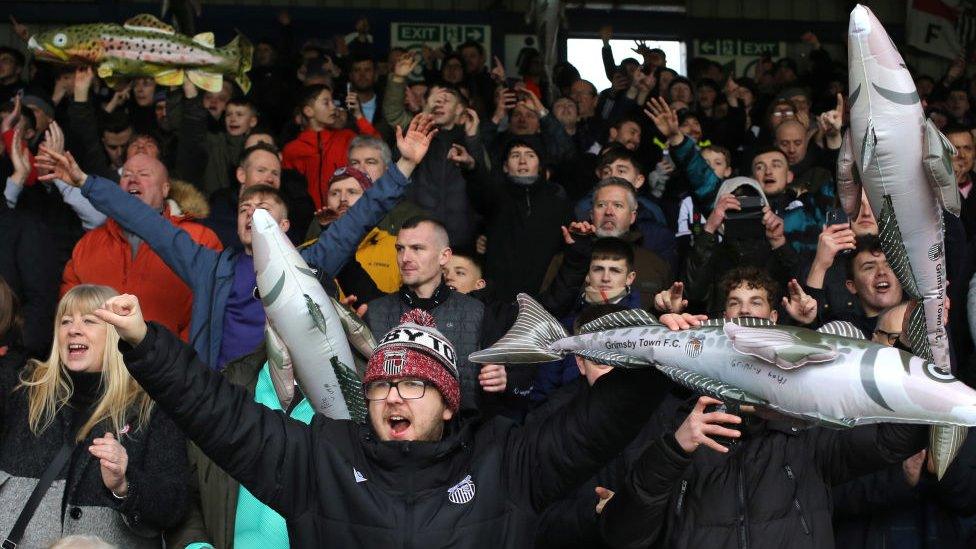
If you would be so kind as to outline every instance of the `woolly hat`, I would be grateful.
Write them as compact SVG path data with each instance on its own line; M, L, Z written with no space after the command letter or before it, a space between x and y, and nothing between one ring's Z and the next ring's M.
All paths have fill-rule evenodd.
M333 183L347 178L351 178L357 181L364 192L370 188L373 184L373 182L369 176L369 175L355 168L348 166L344 166L335 170L329 180L326 188L330 188Z
M389 331L378 344L369 361L363 381L363 387L374 381L401 378L415 378L428 382L440 392L449 409L457 413L460 403L459 373L456 364L456 355L454 347L447 338L436 329L433 317L426 310L414 309L403 314L400 319L400 324Z

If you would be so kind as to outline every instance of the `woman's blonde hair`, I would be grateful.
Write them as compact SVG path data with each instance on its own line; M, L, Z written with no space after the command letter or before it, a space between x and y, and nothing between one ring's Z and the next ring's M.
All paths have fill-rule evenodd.
M58 304L54 325L55 335L50 356L46 361L31 360L21 377L19 387L28 390L29 402L28 420L32 432L37 435L49 427L63 406L69 401L74 389L61 355L58 337L60 322L64 315L73 313L90 314L110 298L119 294L113 288L99 285L79 285L67 292ZM149 397L129 374L118 348L119 335L113 325L106 324L106 336L101 373L100 394L92 414L76 434L76 441L84 440L93 428L104 421L110 423L113 432L118 433L126 423L129 409L136 408L138 413L135 428L143 428L148 421L153 403Z

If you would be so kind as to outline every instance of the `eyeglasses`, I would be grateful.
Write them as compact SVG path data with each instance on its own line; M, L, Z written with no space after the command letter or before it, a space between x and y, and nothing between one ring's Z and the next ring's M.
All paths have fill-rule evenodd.
M875 329L874 334L879 335L886 338L888 346L893 346L897 341L901 334L900 332L889 332L879 329Z
M372 401L384 400L387 399L392 388L395 387L400 398L406 400L419 399L424 396L427 382L420 380L401 380L396 382L384 381L377 381L369 383L366 387L365 394L367 400Z
M775 111L771 114L775 117L786 117L793 116L795 115L794 111Z

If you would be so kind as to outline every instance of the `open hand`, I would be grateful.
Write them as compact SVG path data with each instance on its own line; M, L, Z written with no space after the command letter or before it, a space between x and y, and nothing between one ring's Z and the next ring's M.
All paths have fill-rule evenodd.
M692 411L682 423L674 435L676 440L680 446L687 454L691 454L697 450L699 446L704 445L721 453L728 453L728 448L709 437L716 436L738 439L741 432L719 425L723 423L738 424L742 421L740 417L735 415L721 412L704 413L705 406L723 404L719 400L702 395L698 400Z
M38 170L48 172L38 178L44 181L51 181L55 179L59 179L71 185L78 187L84 184L87 178L87 174L82 171L70 152L59 153L49 149L46 145L42 144L39 153L35 159Z
M411 121L405 133L398 125L396 132L397 147L401 155L398 165L404 161L412 165L408 168L410 172L422 161L428 150L431 142L438 130L435 128L432 115L424 113L415 116ZM409 174L401 166L401 170L405 176Z
M676 111L670 107L663 97L649 99L645 106L644 113L652 120L659 131L669 142L669 144L676 145L683 141L683 137L680 132L678 119Z

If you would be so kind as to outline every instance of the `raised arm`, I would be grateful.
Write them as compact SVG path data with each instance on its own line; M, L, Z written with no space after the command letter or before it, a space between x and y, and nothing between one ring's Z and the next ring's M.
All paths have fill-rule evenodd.
M426 154L435 132L431 115L421 114L413 118L407 131L396 128L397 142L401 157L395 165L389 166L385 174L347 212L322 233L315 244L301 251L302 256L308 263L321 269L328 278L333 278L352 256L362 239L401 199L413 171Z
M308 487L315 477L314 468L323 466L321 460L313 467L312 428L256 403L245 388L233 385L201 363L192 348L159 324L145 324L135 296L123 295L112 298L94 313L104 321L115 326L121 338L119 346L129 371L156 403L176 424L216 464L250 490L256 497L287 518L299 515L311 506L311 499L317 491Z
M134 233L144 240L185 283L192 287L198 273L213 270L219 257L219 252L198 244L183 230L175 226L143 202L123 191L115 182L96 176L89 176L80 169L69 152L63 155L42 146L37 164L51 172L42 177L47 180L60 179L75 186L79 186L83 195L101 212L117 221L123 228Z

